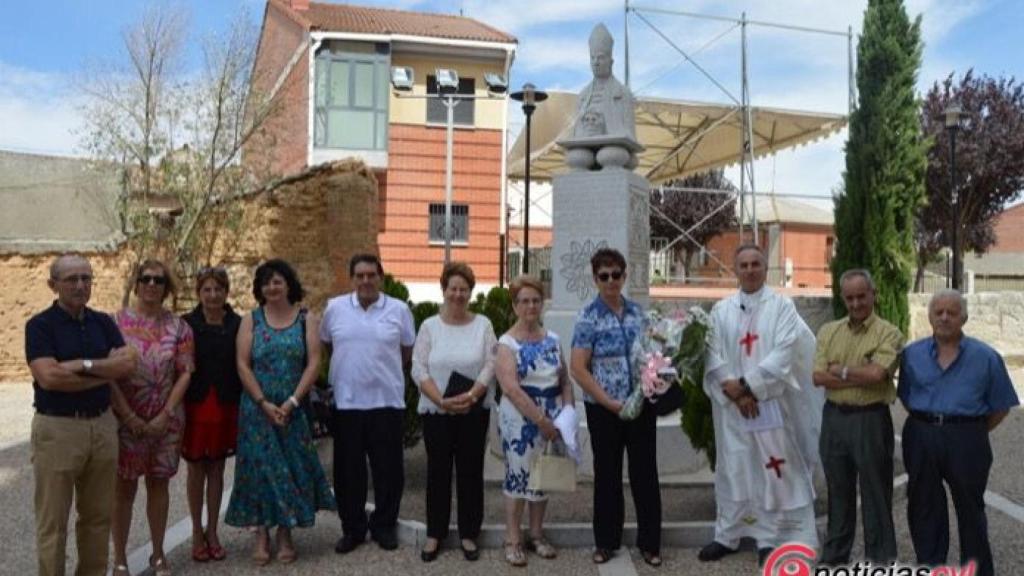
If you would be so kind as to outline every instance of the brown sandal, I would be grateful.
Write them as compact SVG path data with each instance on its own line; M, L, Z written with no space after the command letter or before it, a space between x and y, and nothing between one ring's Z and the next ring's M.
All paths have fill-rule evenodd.
M526 541L526 550L534 552L540 557L544 559L553 559L557 557L557 549L552 545L543 537L535 538L531 538Z
M662 565L663 561L660 554L652 552L645 551L641 551L641 555L645 563L653 567L659 567Z
M508 564L514 567L525 567L527 564L527 559L521 543L505 543L504 545L505 559Z
M257 535L257 540L256 547L252 554L252 560L259 566L266 566L271 560L269 531L263 530L262 533Z

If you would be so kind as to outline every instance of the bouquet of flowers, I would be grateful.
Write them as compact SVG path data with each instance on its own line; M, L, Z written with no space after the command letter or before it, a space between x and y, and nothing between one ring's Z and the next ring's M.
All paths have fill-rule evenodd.
M692 375L692 358L679 358L682 348L698 353L693 346L683 346L688 327L695 322L707 326L707 315L699 308L695 307L688 310L678 309L667 315L654 308L647 310L648 330L636 338L632 348L631 359L634 381L641 383L631 393L619 415L622 420L632 420L638 417L643 410L645 401L656 405L659 401L669 402L678 408L682 390L672 391L672 386L681 386L681 379ZM703 345L699 347L702 362ZM673 410L658 411L667 413Z

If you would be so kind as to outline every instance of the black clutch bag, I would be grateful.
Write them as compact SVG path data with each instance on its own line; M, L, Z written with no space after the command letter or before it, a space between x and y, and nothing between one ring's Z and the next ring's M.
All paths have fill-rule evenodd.
M677 383L672 383L664 393L651 397L648 401L658 416L664 416L674 412L682 407L684 399L684 393L682 387Z
M442 398L451 398L469 392L475 385L475 381L454 370L449 379L448 384ZM476 410L480 409L482 405L480 401L475 401L470 410Z
M458 372L452 370L447 386L443 395L444 398L451 398L469 392L476 383L473 379L469 378Z

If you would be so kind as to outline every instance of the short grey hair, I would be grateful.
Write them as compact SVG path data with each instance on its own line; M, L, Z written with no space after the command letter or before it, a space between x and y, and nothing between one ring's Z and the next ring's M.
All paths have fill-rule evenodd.
M939 290L934 293L929 301L928 308L929 315L933 311L934 305L939 299L954 298L959 302L962 315L965 321L968 317L968 302L964 295L958 290L950 288L945 288Z
M69 264L73 263L84 263L88 265L89 263L87 259L80 255L75 253L67 253L59 256L52 261L49 270L50 278L53 280L60 280L60 274L63 268Z
M763 249L759 245L752 243L742 243L735 249L733 257L734 264L738 257L741 253L750 250L756 251L763 265L767 266L767 257Z
M867 283L872 292L876 292L876 287L873 281L873 279L870 273L867 269L858 268L854 269L850 269L844 272L840 277L839 284L841 289L844 283L851 278L860 277L864 279Z

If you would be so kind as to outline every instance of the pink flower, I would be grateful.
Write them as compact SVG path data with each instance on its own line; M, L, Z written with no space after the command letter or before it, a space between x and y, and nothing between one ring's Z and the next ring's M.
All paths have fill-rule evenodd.
M654 395L664 393L670 383L659 380L658 371L671 366L671 360L663 356L661 352L655 352L648 355L644 366L641 373L641 378L644 395L649 398Z

